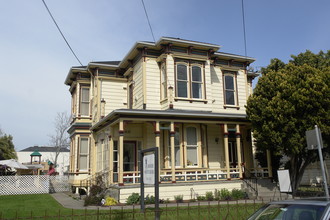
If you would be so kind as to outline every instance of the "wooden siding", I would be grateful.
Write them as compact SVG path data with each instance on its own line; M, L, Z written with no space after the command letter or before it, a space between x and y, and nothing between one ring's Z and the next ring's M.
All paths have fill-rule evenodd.
M109 79L110 80L104 80L103 78L102 83L102 95L101 99L103 99L106 101L105 106L105 115L106 115L117 109L127 108L127 83L125 82L113 80Z
M133 76L134 83L133 94L133 109L143 109L143 71L142 64L143 60L141 58L135 65L133 71L134 71Z
M223 133L222 128L218 125L208 125L207 129L208 131L208 137L207 135L208 143L208 156L209 168L221 168L225 167L224 164L221 164L221 161L225 161L224 152ZM219 139L218 143L214 142L217 137Z
M158 110L161 108L160 105L160 70L158 65L156 59L152 58L147 58L146 63L146 80L146 88L147 98L146 102L147 106L147 109L153 109Z
M160 199L168 200L174 201L174 196L179 195L183 195L183 200L188 200L192 198L197 198L197 195L204 195L205 197L206 192L210 191L214 192L215 189L220 190L224 188L228 189L230 191L233 189L242 189L242 181L220 181L215 183L196 183L174 184L161 184L159 188L159 195ZM140 193L140 187L131 187L129 188L124 188L120 189L120 197L119 201L122 203L125 203L128 197L133 193ZM145 186L145 195L154 195L154 187L150 186Z

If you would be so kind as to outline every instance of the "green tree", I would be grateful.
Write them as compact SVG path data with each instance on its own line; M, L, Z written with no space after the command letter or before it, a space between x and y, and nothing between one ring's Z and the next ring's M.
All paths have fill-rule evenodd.
M0 160L13 159L17 159L17 157L14 145L12 141L13 139L14 138L10 135L3 134L1 130L0 131Z
M251 121L258 151L263 152L270 150L275 158L281 155L285 155L289 157L287 167L289 168L294 193L298 187L306 167L311 163L318 159L317 152L306 150L306 144L305 131L313 129L315 125L318 125L322 131L323 141L325 145L324 153L329 152L330 138L330 50L326 53L322 52L315 54L308 50L294 57L286 64L278 59L273 59L267 67L262 69L262 74L255 89L254 93L249 99L246 106L248 118ZM272 165L276 168L279 168L279 163Z

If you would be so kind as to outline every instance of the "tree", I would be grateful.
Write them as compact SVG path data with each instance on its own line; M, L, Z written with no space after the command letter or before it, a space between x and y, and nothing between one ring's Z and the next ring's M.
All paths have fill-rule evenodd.
M69 128L70 122L70 116L65 112L58 112L55 118L54 126L55 130L55 134L54 135L50 135L50 145L54 147L55 148L54 165L56 168L58 157L62 149L68 149L70 144L68 135L67 130Z
M315 54L308 50L294 57L286 64L278 59L273 59L267 67L262 69L262 75L259 79L253 95L249 98L246 106L248 119L251 121L257 149L262 152L269 149L274 157L285 155L289 157L287 165L290 171L293 191L295 193L299 185L305 169L310 163L315 162L318 158L317 152L306 150L306 144L305 131L314 129L315 124L319 126L322 132L323 139L325 146L324 153L329 152L330 138L330 50L326 53L322 52ZM272 165L276 168L279 168L279 163Z
M17 157L14 145L12 139L13 141L13 137L10 135L4 134L0 129L0 160L13 159L17 159Z

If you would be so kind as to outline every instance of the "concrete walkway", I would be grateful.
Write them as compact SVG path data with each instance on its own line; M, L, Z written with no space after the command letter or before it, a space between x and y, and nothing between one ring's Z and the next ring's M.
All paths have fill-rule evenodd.
M109 210L110 208L110 207L95 206L84 206L84 200L78 198L73 194L66 192L57 192L59 193L55 193L51 194L52 197L60 203L63 207L71 209L90 209L94 210L98 209L103 210ZM220 201L220 205L233 204L245 204L262 203L262 201L254 200L240 200L236 201ZM218 205L218 201L203 201L199 202L193 202L189 203L189 206L195 206L202 205L200 206L213 205ZM140 205L126 205L124 206L121 205L117 206L111 206L111 208L112 209L140 209ZM169 203L165 204L160 204L160 207L175 207L188 206L188 203ZM146 208L152 208L155 206L153 205L146 205ZM264 202L267 203L267 201Z

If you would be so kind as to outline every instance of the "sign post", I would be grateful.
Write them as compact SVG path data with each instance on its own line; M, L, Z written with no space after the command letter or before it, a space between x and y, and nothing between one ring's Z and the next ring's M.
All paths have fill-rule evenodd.
M145 185L154 185L155 187L155 220L159 220L159 168L158 147L153 147L155 148L151 148L143 150L142 149L139 153L140 163L140 192L141 196L140 201L141 207L141 211L145 211L144 195L144 191Z
M321 134L320 130L317 125L315 125L315 129L307 131L306 130L306 134L307 146L308 150L313 150L317 147L319 155L321 169L322 171L323 180L325 191L325 193L328 200L329 198L329 194L327 181L324 166L323 157L322 153L323 143Z

